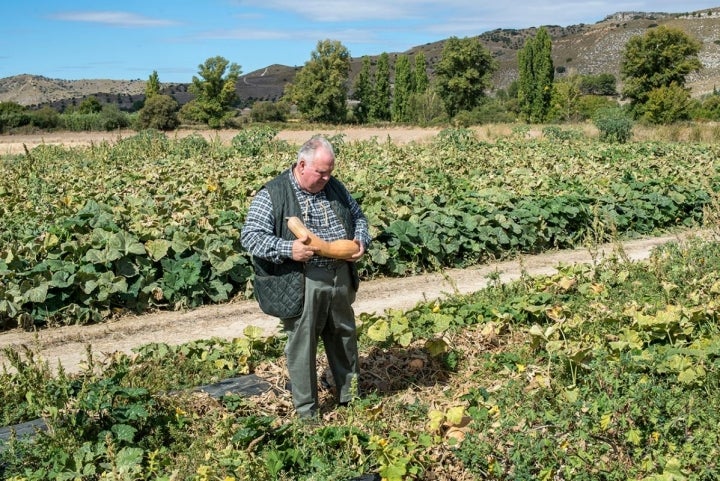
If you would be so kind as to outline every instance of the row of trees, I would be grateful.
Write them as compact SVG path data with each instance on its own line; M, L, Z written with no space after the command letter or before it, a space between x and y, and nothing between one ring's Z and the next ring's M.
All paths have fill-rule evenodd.
M497 65L489 51L475 38L451 38L446 41L432 84L427 79L424 54L416 53L414 71L410 70L411 60L405 55L399 55L395 63L394 88L390 82L389 56L385 53L379 55L375 71L370 71L370 60L365 56L351 96L356 103L350 112L345 101L348 95L349 52L338 41L322 40L285 95L309 121L343 122L351 119L356 122L377 121L413 122L427 120L428 107L436 97L446 121L475 115L479 118L508 115L533 123L580 120L603 108L618 106L615 77L611 74L583 75L571 73L556 81L552 57L552 43L547 30L540 27L535 36L527 40L518 55L518 78L506 92L498 91L492 98L487 95ZM643 35L631 38L626 45L621 61L622 99L628 101L625 111L629 117L651 123L669 123L694 116L719 119L717 94L702 102L693 101L685 84L687 76L702 67L698 57L702 45L678 29L661 26L649 30Z
M552 43L547 30L540 27L535 36L528 38L518 54L518 79L506 90L496 90L494 96L488 95L497 65L491 53L475 38L450 38L445 42L441 57L434 67L434 78L430 81L425 54L398 55L392 68L388 53L379 54L374 69L369 57L363 57L361 68L352 86L349 81L351 54L339 41L321 40L279 102L258 102L252 107L253 120L285 120L293 105L307 121L337 123L396 122L422 124L437 122L476 123L519 120L536 123L590 119L596 111L610 107L620 108L613 74L581 75L571 72L556 80L552 57ZM623 111L629 118L655 123L666 123L693 118L720 120L720 95L713 95L701 101L692 99L685 85L686 77L702 67L699 58L701 44L678 29L659 26L629 40L625 46L620 71L623 84L621 98L628 101ZM237 114L236 84L241 73L238 65L218 56L208 59L201 65L188 90L195 97L181 108L172 96L161 94L161 83L155 71L146 82L145 101L137 119L137 127L172 130L182 123L207 125L215 129L232 125ZM16 124L20 114L17 110L0 104L0 130L11 117ZM87 99L76 112L97 112L103 107Z

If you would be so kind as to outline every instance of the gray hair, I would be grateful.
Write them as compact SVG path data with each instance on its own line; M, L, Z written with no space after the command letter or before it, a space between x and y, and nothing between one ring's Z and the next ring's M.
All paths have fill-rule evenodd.
M303 144L298 153L298 162L303 160L307 163L311 163L314 161L315 153L318 149L326 149L334 158L335 156L334 149L331 143L323 136L314 136Z

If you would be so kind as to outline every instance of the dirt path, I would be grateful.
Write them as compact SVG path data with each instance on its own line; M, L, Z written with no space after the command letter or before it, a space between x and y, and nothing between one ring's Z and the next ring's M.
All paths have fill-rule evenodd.
M59 363L69 372L77 372L85 356L86 346L91 344L93 353L98 357L118 351L129 352L135 347L154 342L177 344L214 337L229 339L240 337L245 326L259 326L267 336L277 332L278 321L263 314L254 301L241 301L221 305L204 307L184 312L162 312L122 318L116 321L100 325L63 327L31 332L16 330L0 333L0 349L24 345L36 347L42 357L54 367ZM584 249L553 252L461 270L449 270L441 274L423 275L397 279L382 279L362 282L355 306L356 313L382 313L389 309L407 309L424 300L441 299L449 294L474 292L487 286L488 276L496 272L503 282L519 279L523 271L531 275L553 274L559 264L587 263L604 256L621 252L633 261L646 259L654 247L673 240L681 240L678 235L630 241L624 244L608 244L592 250ZM0 364L4 358L0 352Z
M0 155L22 154L26 149L31 149L39 145L63 145L67 147L84 147L105 142L113 143L119 140L136 135L137 132L130 130L107 132L55 132L21 135L0 135ZM314 135L320 133L330 136L341 133L346 135L346 140L370 140L374 138L382 142L389 138L394 142L400 144L412 141L423 142L431 139L442 129L436 128L407 128L357 127L338 130L331 129L307 130L284 130L279 132L276 138L290 143L299 145ZM227 144L238 134L238 130L188 130L171 132L167 134L170 138L181 138L194 134L199 134L210 140L220 139L223 143Z

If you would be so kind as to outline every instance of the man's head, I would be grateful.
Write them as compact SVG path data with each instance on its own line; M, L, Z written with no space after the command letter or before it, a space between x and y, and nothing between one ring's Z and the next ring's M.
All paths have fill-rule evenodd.
M335 159L334 150L331 144L323 137L313 137L304 144L299 151L297 163L295 167L296 177L301 188L312 193L318 193L323 189L329 180L335 165Z

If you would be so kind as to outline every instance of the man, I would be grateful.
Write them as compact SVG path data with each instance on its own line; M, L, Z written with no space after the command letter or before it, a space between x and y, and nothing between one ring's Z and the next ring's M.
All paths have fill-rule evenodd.
M300 148L296 163L269 182L257 193L250 206L241 234L241 244L252 254L255 271L255 295L263 311L280 319L288 337L285 349L294 407L298 416L311 418L319 415L316 359L318 338L322 339L336 387L339 403L344 404L351 400L357 387L359 372L355 316L352 308L359 282L355 261L362 257L371 240L365 215L343 184L331 175L336 164L333 146L324 137L313 137ZM316 254L317 248L305 244L307 237L296 239L287 226L286 219L292 216L300 218L308 229L324 240L352 239L358 244L360 250L348 261L331 259Z

